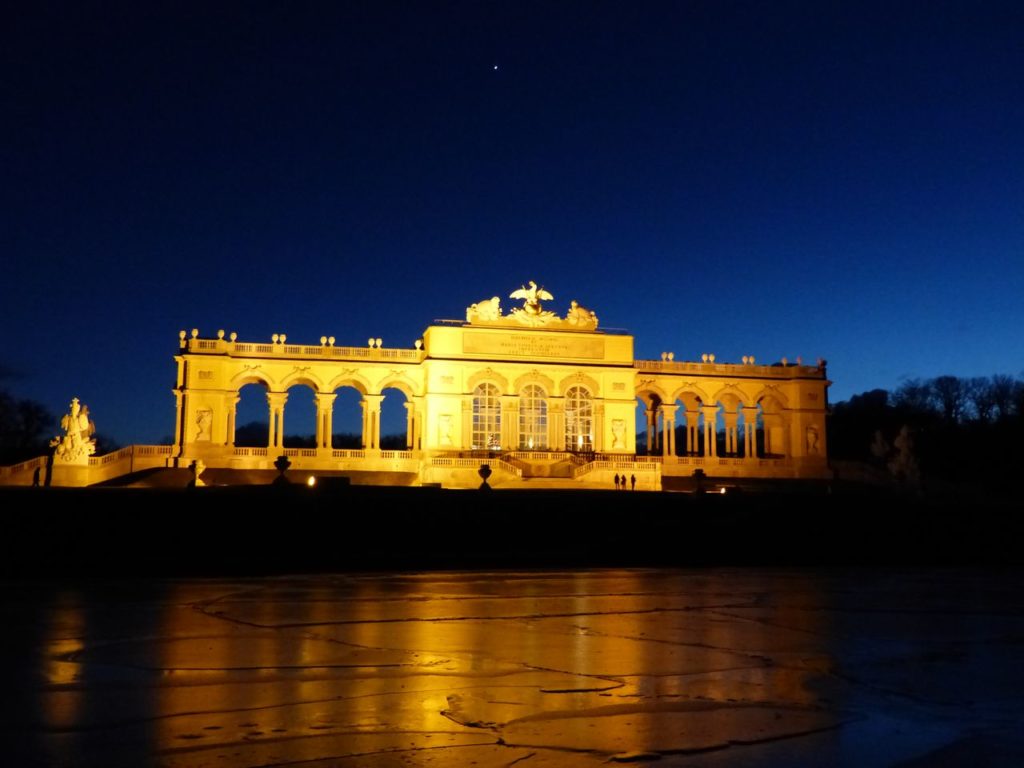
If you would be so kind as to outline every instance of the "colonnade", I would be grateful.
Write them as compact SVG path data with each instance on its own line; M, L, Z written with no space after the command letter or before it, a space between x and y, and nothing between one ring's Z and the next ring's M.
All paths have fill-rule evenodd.
M382 404L385 394L364 394L359 402L362 414L361 441L364 450L380 450ZM315 420L315 442L317 450L332 450L333 422L333 410L337 393L314 392ZM285 406L288 400L288 392L267 391L268 423L267 447L276 450L283 450ZM411 449L421 446L422 422L421 397L413 397L411 403L408 399L403 405L406 410L406 448ZM237 423L237 407L241 398L237 393L230 402L228 413L227 433L233 445Z
M685 455L700 455L706 457L718 456L717 421L720 410L720 404L709 405L701 404L695 409L682 408L685 431ZM663 404L649 405L645 411L647 431L647 454L654 455L659 448L662 456L674 456L678 454L676 442L676 418L680 408L677 404ZM757 458L757 419L761 412L757 406L741 406L735 410L722 412L724 424L725 454L735 456L740 454L739 416L743 415L742 456L749 459ZM784 453L784 440L777 445L771 444L766 430L765 453ZM782 416L770 415L765 418L782 421ZM701 417L703 415L703 442L700 438Z

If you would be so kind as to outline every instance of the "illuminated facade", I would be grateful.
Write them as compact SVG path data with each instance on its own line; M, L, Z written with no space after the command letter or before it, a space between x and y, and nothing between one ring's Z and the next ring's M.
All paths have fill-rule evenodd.
M197 461L213 469L272 469L277 456L287 455L294 470L352 475L355 481L477 487L479 465L489 463L493 487L613 487L613 475L635 477L637 489L661 489L663 476L690 476L699 468L709 477L827 478L825 421L827 379L824 365L758 365L749 357L738 364L722 363L707 355L699 362L633 359L633 336L599 331L597 315L572 301L564 318L544 308L551 295L533 283L511 294L524 303L503 315L498 296L469 306L465 321L431 325L412 349L386 348L375 338L365 347L335 347L333 338L321 338L318 346L291 344L284 335L274 335L270 343L247 343L220 331L214 339L181 332L177 362L175 439L172 447L151 447L149 456L131 455L132 469L161 463L183 467ZM249 383L265 386L269 429L265 447L235 447L236 415L240 389ZM314 392L316 441L313 449L283 447L289 390L306 386ZM332 445L336 393L347 386L359 391L362 416L362 447L350 450ZM405 400L406 450L381 449L381 401L394 395ZM99 482L117 472L108 457L90 457L97 470L87 482Z
M633 355L633 336L599 331L597 315L573 301L565 318L542 308L551 295L532 284L512 294L525 303L505 315L496 296L468 307L465 322L430 326L412 349L383 348L377 339L362 348L333 346L334 339L322 338L319 346L294 345L277 335L270 344L243 343L219 333L217 339L181 338L177 382L176 454L181 461L201 460L209 467L270 468L278 454L287 454L296 469L409 473L418 482L460 487L479 485L478 465L490 463L494 487L609 487L615 474L636 475L639 488L660 488L662 475L691 475L698 467L712 477L827 477L825 415L827 382L824 366L733 364L715 362L637 361ZM266 448L237 448L233 445L239 388L252 382L266 387L269 428ZM313 389L316 409L316 449L285 449L283 439L288 391L297 385ZM332 447L333 405L338 389L351 386L361 394L362 448L353 450ZM381 450L381 402L392 394L403 398L406 412L406 450ZM637 408L641 406L647 429L637 456ZM676 425L685 437L676 445Z

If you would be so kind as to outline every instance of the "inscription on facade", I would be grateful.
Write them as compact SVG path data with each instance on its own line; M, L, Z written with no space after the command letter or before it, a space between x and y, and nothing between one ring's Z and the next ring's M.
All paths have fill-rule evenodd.
M537 334L491 334L466 331L463 336L463 350L464 354L546 358L569 358L600 359L604 358L604 339L591 337L548 337Z

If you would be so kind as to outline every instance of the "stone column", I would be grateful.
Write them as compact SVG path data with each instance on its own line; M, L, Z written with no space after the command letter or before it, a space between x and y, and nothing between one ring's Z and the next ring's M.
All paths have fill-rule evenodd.
M406 446L407 450L412 450L415 439L415 408L413 403L408 400L403 404L407 414Z
M591 436L591 450L597 453L604 451L604 434L605 412L605 406L603 401L595 401L593 405L593 411L594 415L592 425L593 433Z
M719 410L717 405L703 405L702 410L704 417L704 436L705 442L703 455L707 457L715 457L717 454L717 440L716 436L717 416Z
M317 427L316 444L318 450L328 450L332 449L333 415L333 404L337 395L330 393L315 393L314 398L317 415Z
M697 410L685 410L686 436L686 453L691 455L698 453L699 443L699 426L700 412Z
M240 397L236 394L233 398L230 395L227 399L228 406L227 413L227 423L226 430L225 445L232 447L234 446L237 414L237 406L240 401Z
M726 442L726 454L733 455L738 454L738 423L739 413L726 411L724 415Z
M458 447L463 450L472 449L472 430L473 426L472 422L473 414L473 395L464 395L462 399L461 429L462 439L461 443Z
M183 443L183 432L182 428L184 421L184 415L185 393L179 390L173 390L175 396L176 404L175 437L174 436L175 451L174 455L179 457L182 453Z
M652 408L648 408L645 410L646 422L646 440L647 454L649 455L653 452L654 439L656 431L656 413Z
M269 391L266 393L269 412L268 449L283 450L284 415L285 406L288 396L287 392L273 392Z
M550 450L558 452L565 450L565 426L564 399L560 397L551 397L549 400L549 440Z
M500 399L501 417L501 450L518 450L518 417L519 395L501 395Z
M380 422L381 404L384 398L383 394L366 394L361 402L364 412L363 445L366 450L380 451Z
M423 426L425 422L425 418L423 408L423 398L420 396L413 396L414 419L413 424L414 424L412 450L422 450L423 434Z
M667 405L663 404L661 408L663 424L663 429L662 452L665 457L675 455L675 416L678 406L674 405Z
M756 427L758 412L757 407L744 406L742 409L744 417L744 421L745 431L744 435L745 439L744 458L750 460L754 460L757 458L756 439Z

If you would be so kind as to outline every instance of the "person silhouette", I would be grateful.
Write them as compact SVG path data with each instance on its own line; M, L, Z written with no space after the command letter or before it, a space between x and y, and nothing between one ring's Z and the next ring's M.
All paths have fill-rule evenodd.
M617 472L614 476L614 479L615 489L618 490L620 486L620 478Z
M635 490L636 482L636 478L635 474L630 475L631 490Z

